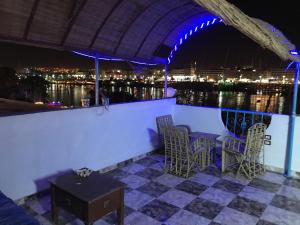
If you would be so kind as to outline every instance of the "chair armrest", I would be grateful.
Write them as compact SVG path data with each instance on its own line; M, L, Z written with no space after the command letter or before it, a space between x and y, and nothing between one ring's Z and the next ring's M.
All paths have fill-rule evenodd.
M225 136L222 142L222 150L234 152L241 153L243 153L245 146L246 143L245 140L236 138L231 136Z
M190 129L189 126L185 125L175 125L176 128L182 129L186 131L188 133L190 133Z

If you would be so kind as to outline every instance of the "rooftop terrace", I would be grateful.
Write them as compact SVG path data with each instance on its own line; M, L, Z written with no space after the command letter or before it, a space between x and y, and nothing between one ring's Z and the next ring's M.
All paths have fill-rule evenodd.
M73 1L5 0L0 2L0 40L4 41L72 51L96 59L96 78L99 73L99 59L126 60L137 63L166 64L170 63L180 44L200 28L209 26L217 21L233 26L264 47L268 48L284 60L300 61L295 47L276 28L262 21L248 16L225 0L155 0ZM48 178L66 171L86 167L95 170L101 170L113 167L119 163L146 155L161 146L155 122L156 117L169 114L174 118L175 124L185 124L195 131L216 134L220 136L228 134L227 124L222 119L222 109L176 105L174 98L161 100L113 105L109 107L97 107L74 110L65 110L13 116L0 118L0 141L1 145L0 170L0 190L14 200L19 200L49 189ZM300 191L299 180L287 179L281 175L269 172L263 176L251 181L240 180L227 175L221 175L217 167L210 167L185 179L162 173L163 156L153 155L108 173L126 184L125 204L126 208L125 225L167 224L184 225L216 224L239 225L300 224ZM288 175L298 177L300 170L300 140L294 137L300 136L300 118L295 115L295 102L289 130L289 117L273 114L267 132L269 139L265 146L265 165L271 171L283 174L288 160ZM23 207L43 225L51 224L49 217L49 196L45 195L37 199L28 199ZM60 221L64 224L77 224L81 222L65 212ZM99 224L113 223L111 216L106 216ZM298 80L299 62L296 66ZM100 90L96 81L96 91ZM256 112L246 112L256 116ZM297 89L297 82L295 82L295 94ZM233 121L237 124L237 115Z
M108 175L126 184L125 199L125 225L218 225L222 224L239 225L269 225L278 224L292 225L300 223L300 181L286 178L280 174L269 172L251 181L246 180L242 177L237 178L231 173L222 176L219 168L212 166L201 172L195 172L191 177L187 179L164 173L164 155L152 154L146 157L106 173ZM22 206L28 214L33 215L42 225L51 225L50 195L46 191L43 195L31 197ZM78 225L84 224L68 212L64 211L60 213L59 224ZM93 224L98 225L111 225L117 223L116 213L111 213Z

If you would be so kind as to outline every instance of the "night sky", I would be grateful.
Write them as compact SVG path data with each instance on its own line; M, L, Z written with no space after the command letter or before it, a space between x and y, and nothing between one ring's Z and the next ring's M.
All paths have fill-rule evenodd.
M190 65L192 61L196 60L199 67L204 68L213 68L243 66L248 65L260 68L277 67L282 67L286 66L287 62L283 62L275 55L267 50L263 49L251 40L233 28L222 24L218 24L207 29L203 32L199 32L191 37L189 41L184 44L175 56L173 67L182 67ZM283 1L275 0L229 0L250 16L259 18L270 23L282 31L287 38L296 46L300 46L300 31L299 27L300 19L300 7L298 7L296 0L289 0ZM93 68L93 60L77 56L71 53L52 50L25 46L21 46L5 43L0 43L0 65L5 65L17 68L28 66L74 67L89 68ZM129 68L125 63L112 63L106 62L101 65L105 68Z

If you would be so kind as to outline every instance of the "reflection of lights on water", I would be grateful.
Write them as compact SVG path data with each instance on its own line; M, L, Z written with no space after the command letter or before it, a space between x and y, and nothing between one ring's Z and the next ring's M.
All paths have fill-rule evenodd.
M278 113L282 114L284 109L284 104L285 100L284 102L284 97L279 97L278 106Z
M218 106L221 108L222 107L223 99L223 93L222 90L219 94L218 102L219 102ZM203 95L203 93L200 94Z

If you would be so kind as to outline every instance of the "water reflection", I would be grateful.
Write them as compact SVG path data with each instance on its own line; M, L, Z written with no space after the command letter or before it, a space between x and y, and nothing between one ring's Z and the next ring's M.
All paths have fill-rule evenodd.
M270 112L282 114L289 114L289 104L288 97L273 93L266 94L262 93L252 94L244 92L226 92L222 91L218 92L195 92L188 90L184 90L178 92L177 102L181 104L185 104L201 106L209 106L223 108L227 108L247 110L256 111L266 112Z
M275 93L271 94L260 93L253 94L242 92L226 92L222 91L218 92L205 92L189 90L177 90L177 102L180 104L186 104L200 106L209 106L223 108L228 108L248 110L266 112L270 112L282 114L288 114L289 112L290 98ZM89 91L94 87L89 85L56 85L52 84L48 90L49 100L52 101L60 101L63 105L71 107L80 107L82 98L89 98ZM132 87L128 86L122 87L116 87L112 86L108 91L113 93L116 92L126 92L138 100L144 100L159 99L163 97L163 88L147 87Z

